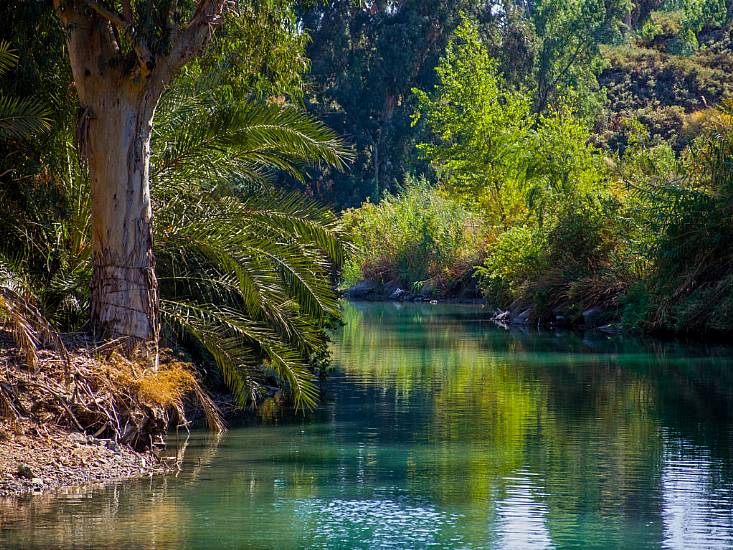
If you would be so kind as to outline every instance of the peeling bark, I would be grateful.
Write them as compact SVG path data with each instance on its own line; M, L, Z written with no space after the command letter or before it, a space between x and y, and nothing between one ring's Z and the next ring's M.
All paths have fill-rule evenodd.
M149 179L150 142L154 109L157 98L145 92L139 93L134 90L125 94L119 89L99 94L90 114L85 146L91 180L93 265L91 320L95 328L103 336L115 338L123 337L144 342L157 342L159 327L157 282L154 269L152 214Z

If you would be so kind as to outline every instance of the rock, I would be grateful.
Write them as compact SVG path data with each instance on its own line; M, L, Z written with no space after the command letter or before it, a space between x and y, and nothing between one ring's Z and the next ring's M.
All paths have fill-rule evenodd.
M400 283L396 280L392 280L385 283L384 284L382 289L382 293L387 296L391 296L394 292L400 289Z
M511 318L511 324L520 325L526 325L529 323L530 311L531 310L527 309L515 316Z
M357 300L367 300L374 297L379 294L380 286L375 281L364 280L355 284L344 292L344 296L350 299Z
M503 311L499 309L498 308L492 318L493 321L503 322L507 322L511 319L511 315L510 311L506 310Z
M617 335L622 333L623 332L621 328L617 326L611 324L607 324L602 326L598 327L598 330L607 334L612 335Z
M561 314L555 314L554 316L553 323L555 326L562 327L566 327L570 325L571 324L568 318Z
M395 301L399 300L404 299L406 294L407 294L406 291L400 288L397 288L390 294L389 299Z
M44 484L43 479L38 477L35 477L31 479L31 483L35 486L43 486Z
M601 323L605 315L605 311L603 309L596 307L585 310L582 314L583 320L583 324L588 328L598 327Z
M34 475L32 471L28 465L24 464L19 464L17 470L17 477L28 479L34 479Z
M437 289L434 283L430 280L425 280L419 287L419 295L424 298L428 299L436 295Z
M77 444L85 444L87 441L87 437L84 433L74 432L69 434L69 440Z

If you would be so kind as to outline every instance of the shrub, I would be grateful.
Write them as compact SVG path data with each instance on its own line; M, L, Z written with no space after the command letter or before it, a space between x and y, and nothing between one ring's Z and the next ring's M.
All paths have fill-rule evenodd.
M602 200L588 196L568 201L551 222L543 226L527 227L516 227L501 235L489 250L489 255L484 264L477 270L484 294L492 305L507 307L513 304L531 308L534 318L545 319L561 312L568 317L579 315L583 309L596 306L612 309L617 308L619 298L628 284L627 269L620 253L623 243L618 222L618 204L609 198Z
M540 270L541 257L546 244L544 236L537 229L524 226L517 226L501 234L490 249L490 254L482 266L477 267L477 273L484 295L490 304L501 307L505 306L522 296L527 284Z
M733 130L720 128L698 138L686 156L683 168L686 177L656 186L647 186L641 190L649 204L645 220L648 230L657 236L648 251L654 267L648 281L657 305L652 321L653 327L683 332L713 330L720 331L733 329L733 200Z
M404 286L429 282L436 288L443 288L466 272L480 259L486 238L486 231L479 219L457 203L447 198L423 179L409 179L401 195L388 195L378 204L366 203L359 208L344 211L343 222L352 235L358 250L349 260L342 274L342 284L348 286L362 278L383 282L395 280Z

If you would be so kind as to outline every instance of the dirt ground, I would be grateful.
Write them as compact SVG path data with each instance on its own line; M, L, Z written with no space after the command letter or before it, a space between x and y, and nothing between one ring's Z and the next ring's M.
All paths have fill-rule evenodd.
M152 452L138 452L109 440L98 439L76 432L71 432L56 426L38 426L31 422L0 420L0 496L15 496L30 493L48 492L62 487L79 486L90 483L119 480L165 472L166 468Z

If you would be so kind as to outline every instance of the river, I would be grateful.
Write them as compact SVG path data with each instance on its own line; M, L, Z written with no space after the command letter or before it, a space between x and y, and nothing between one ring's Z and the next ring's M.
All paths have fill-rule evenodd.
M189 548L733 548L733 349L718 344L687 344L599 334L505 329L495 326L481 306L396 304L345 304L345 325L333 335L333 371L325 385L322 405L311 415L273 418L232 429L217 440L200 431L189 438L180 474L0 502L0 547Z

